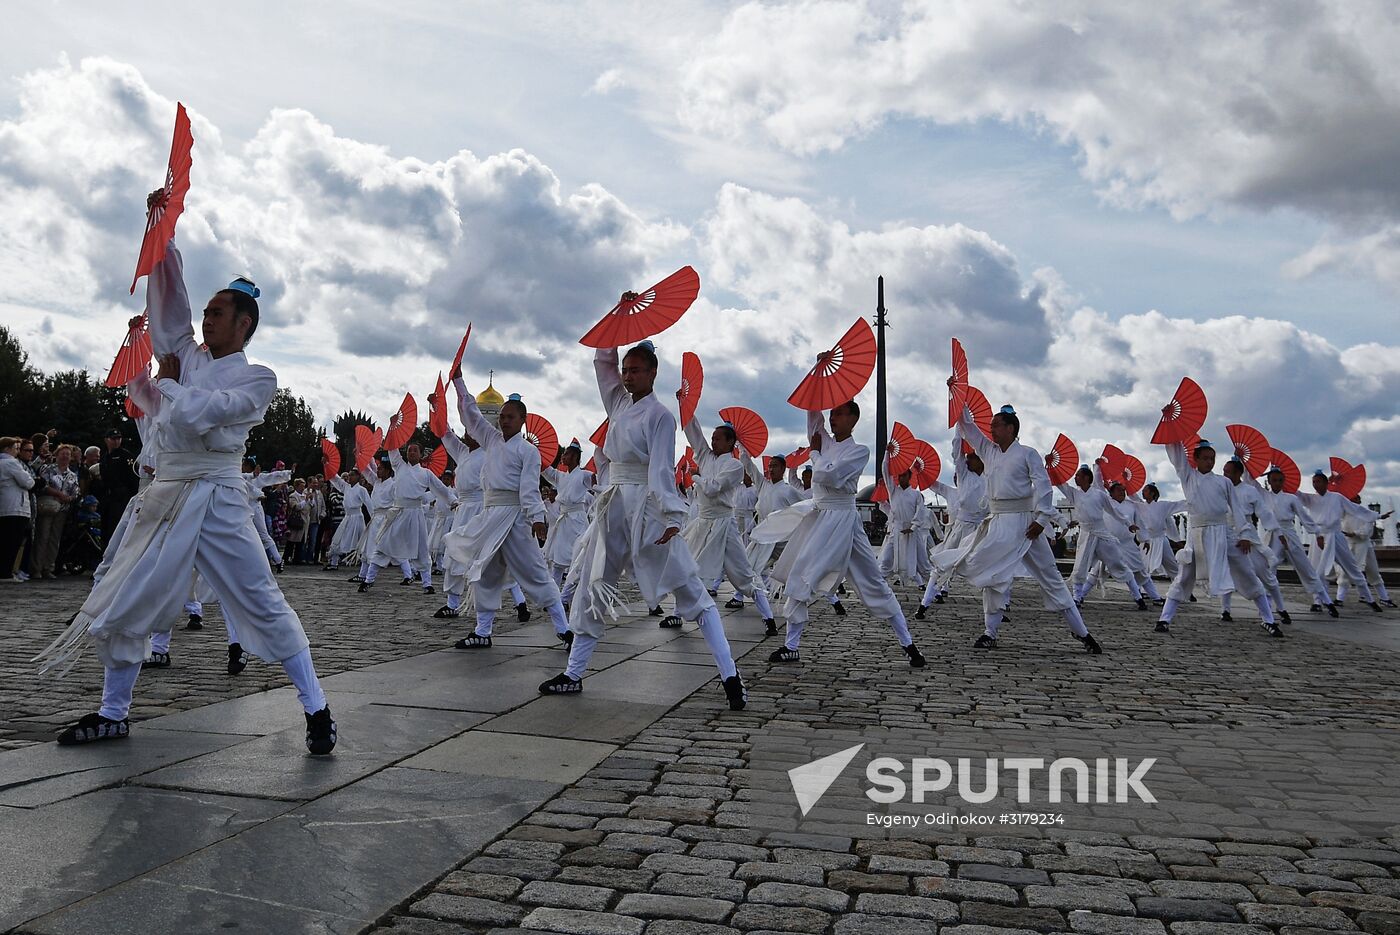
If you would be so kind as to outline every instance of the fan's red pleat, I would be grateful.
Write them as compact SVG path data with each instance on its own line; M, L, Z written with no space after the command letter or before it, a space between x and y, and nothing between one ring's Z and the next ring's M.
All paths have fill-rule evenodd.
M190 184L191 153L193 140L189 119L183 104L177 103L176 119L163 193L163 200L149 209L146 228L130 290L133 295L139 277L148 275L165 256L168 242L173 236Z
M356 425L355 430L355 466L362 471L366 469L378 449L375 431L366 425Z
M1193 433L1190 437L1184 440L1183 444L1185 451L1186 457L1192 469L1196 469L1197 466L1194 452L1196 445L1200 442L1201 438L1199 434Z
M1077 449L1071 439L1060 433L1051 451L1047 456L1047 470L1052 484L1057 485L1067 483L1073 476L1077 469L1079 457Z
M398 449L407 443L417 426L417 409L416 402L410 394L406 394L400 408L390 420L388 432L385 438L385 446L386 450Z
M1271 448L1271 465L1279 468L1282 472L1284 477L1283 492L1290 493L1296 493L1301 486L1301 471L1291 457L1284 452L1276 448Z
M606 418L595 431L590 436L590 443L601 449L605 443L608 429L608 421Z
M117 354L105 382L106 387L114 387L125 386L140 373L145 371L153 356L150 336L147 327L147 317L143 313L137 325L129 329Z
M596 457L591 456L584 468L585 471L596 474L597 472Z
M536 413L527 413L524 430L527 439L539 449L542 466L547 467L552 464L558 453L559 446L557 433L550 422Z
M1163 414L1151 440L1153 444L1168 444L1184 441L1197 433L1204 424L1208 413L1208 405L1205 395L1199 386L1187 376L1183 378L1170 403L1171 409Z
M902 423L897 421L893 425L891 430L890 443L894 446L895 450L889 453L891 473L896 476L909 469L915 456L915 437L910 429Z
M985 395L977 387L969 385L965 392L965 404L972 414L973 421L986 437L990 438L993 410Z
M596 348L614 348L635 343L667 329L682 317L698 295L700 284L699 275L690 265L682 268L633 298L619 301L579 342L583 345Z
M949 427L956 425L962 409L965 404L965 394L969 378L968 364L965 352L960 342L955 338L951 338L951 344L953 385L949 387Z
M808 461L810 457L810 447L800 447L785 458L788 468L799 467Z
M1260 476L1266 471L1269 464L1272 448L1266 437L1259 430L1244 424L1230 424L1225 427L1234 447L1234 454L1244 462L1246 469L1251 476Z
M1333 456L1329 460L1329 468L1331 473L1335 475L1347 473L1353 469L1353 465L1341 458Z
M732 424L740 444L751 458L757 458L766 448L769 436L769 431L765 421L754 411L745 407L736 407L723 408L719 412L720 418Z
M135 420L141 419L145 414L129 395L124 402L124 409L130 419Z
M423 463L435 476L440 478L447 466L448 457L445 446L440 445L432 451Z
M788 400L791 405L806 411L825 411L851 400L863 390L874 370L877 348L873 331L865 318L857 320L831 349L818 355L817 363L790 396Z
M878 480L871 497L871 502L878 503L885 503L889 502L889 494L883 480Z
M911 482L921 490L927 489L936 482L941 471L941 460L936 450L927 441L917 440L914 445L915 453L915 459L911 469Z
M430 400L429 430L440 439L448 432L448 417L446 403L445 385L441 374L439 374L433 395Z
M1364 463L1352 466L1348 465L1347 470L1333 475L1329 486L1348 499L1352 498L1360 494L1366 483L1367 475ZM1332 459L1345 464L1341 459Z
M682 430L694 416L703 391L703 367L700 358L694 353L688 351L683 353L682 359L679 407L680 423Z
M1124 454L1125 471L1124 482L1126 492L1130 495L1136 494L1146 483L1146 471L1145 466L1139 458L1129 454Z
M323 457L323 475L328 478L333 477L339 473L341 458L339 450L329 439L324 438L320 440Z
M471 334L472 324L469 322L467 329L456 353L453 362L448 372L450 380L457 373Z

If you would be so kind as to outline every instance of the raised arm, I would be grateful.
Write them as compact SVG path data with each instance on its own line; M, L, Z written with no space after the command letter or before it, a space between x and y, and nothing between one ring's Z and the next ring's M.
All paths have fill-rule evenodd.
M959 431L979 455L983 461L988 463L1003 452L982 432L973 419L970 408L965 405L960 415L957 427ZM1041 468L1043 473L1044 467L1042 462ZM1048 474L1046 478L1048 484Z
M143 412L150 416L156 416L161 410L162 396L147 372L140 372L127 385L128 395Z
M1056 515L1053 500L1053 491L1044 462L1038 454L1030 453L1027 459L1031 482L1035 513L1034 522L1038 523L1043 529L1051 526Z
M470 452L465 443L460 440L454 432L449 429L441 439L453 461L460 467Z
M326 480L330 485L344 496L348 493L349 486L345 480L339 475L333 475Z
M824 414L820 411L807 411L807 438L809 443L813 435L818 434L822 435L823 446L833 440L826 427Z
M704 437L697 419L693 415L683 428L684 434L688 443L692 450L697 462L704 467L713 457L708 441Z
M423 474L428 486L428 492L436 497L438 504L449 508L455 504L457 498L454 491L443 483L439 477L424 469ZM538 497L538 483L535 483L536 494Z
M602 402L606 411L611 415L615 408L627 400L628 394L621 381L617 348L600 348L595 351L595 371Z
M1164 446L1169 461L1181 481L1184 489L1186 478L1194 471L1187 458L1186 450L1183 444L1179 442L1174 442Z
M173 238L168 242L165 256L150 273L147 280L146 301L149 328L154 354L158 356L173 353L179 354L183 365L186 353L196 349L191 308L183 277L183 260Z
M499 429L491 424L482 414L477 406L475 398L466 388L463 379L459 376L452 381L457 394L459 415L467 432L471 436L483 447L489 447L503 440Z
M1343 507L1344 513L1360 521L1370 522L1374 527L1374 523L1383 518L1380 514L1360 504L1357 504L1343 497Z

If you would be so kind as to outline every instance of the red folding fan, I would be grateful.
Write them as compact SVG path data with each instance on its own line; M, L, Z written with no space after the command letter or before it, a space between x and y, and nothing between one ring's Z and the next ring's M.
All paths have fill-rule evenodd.
M1196 434L1204 424L1208 413L1208 405L1205 395L1199 386L1188 377L1184 377L1171 401L1163 410L1163 414L1151 440L1152 444L1169 444L1187 439Z
M1367 478L1366 468L1364 464L1351 465L1339 458L1331 458L1332 476L1329 482L1330 488L1341 494L1349 500L1359 495L1365 485Z
M531 411L526 417L523 433L528 441L539 449L542 466L547 467L553 463L559 451L559 446L557 433L551 423L543 417Z
M1341 458L1333 456L1329 458L1329 469L1332 475L1338 475L1346 473L1353 469L1353 465Z
M424 467L431 471L434 476L440 478L447 466L448 458L446 447L440 445L434 449L422 463Z
M700 285L699 276L691 266L685 266L642 293L626 292L615 306L591 329L579 340L582 345L597 348L614 348L635 343L665 330L681 318L697 297Z
M951 342L952 350L952 375L954 382L949 388L949 427L956 425L965 401L965 395L968 384L969 376L967 358L961 343L954 337Z
M964 392L964 399L966 407L970 410L974 424L979 428L983 435L990 439L991 425L993 414L992 408L986 397L977 387L969 385ZM976 450L964 439L963 446L964 455L972 453Z
M440 372L433 394L430 397L429 430L440 439L447 433L449 426L444 382Z
M701 397L703 385L703 368L700 358L694 353L687 351L682 354L681 380L679 390L679 407L680 425L683 429L693 417Z
M891 474L896 477L910 468L915 456L915 447L916 439L911 430L901 422L895 422L892 427L889 444L893 446L893 450L888 452L890 463Z
M677 468L686 470L689 474L699 470L698 462L694 456L694 451L691 446L687 446L677 464Z
M1259 476L1268 468L1272 449L1266 437L1256 429L1244 424L1230 424L1225 427L1234 447L1234 454L1244 462L1245 469L1250 476Z
M1102 457L1106 461L1102 469L1105 485L1123 481L1123 474L1126 469L1126 454L1116 446L1109 444L1103 448Z
M592 473L596 475L597 471L596 458L591 456L589 460L582 470Z
M809 447L800 447L785 458L788 468L796 468L807 462L810 458L811 450Z
M152 345L148 327L147 315L143 314L133 320L115 358L105 382L106 387L123 387L140 373L146 371L153 355Z
M877 480L877 482L871 496L871 502L876 503L889 503L889 493L883 480Z
M719 410L719 417L733 426L739 443L751 458L759 457L767 446L769 435L768 427L762 418L751 409L735 406Z
M460 373L460 365L471 334L471 323L469 322L467 329L457 351L448 373L448 379L453 381Z
M130 396L127 396L124 402L124 409L128 417L134 421L141 419L144 415L143 411Z
M1199 434L1193 434L1181 443L1184 447L1187 460L1193 470L1197 468L1195 453L1195 449L1202 439Z
M339 472L341 461L340 452L334 443L326 438L322 438L320 444L323 456L323 475L328 478L336 476Z
M160 194L148 210L147 223L130 291L133 295L138 278L150 273L165 256L168 241L173 237L177 221L183 210L185 198L190 186L191 152L193 140L189 119L183 104L177 102L177 112L165 183Z
M1299 490L1301 483L1301 471L1291 457L1284 452L1276 448L1272 448L1270 453L1271 467L1276 467L1282 472L1284 479L1282 490L1286 493L1295 493Z
M367 471L382 443L382 431L365 425L356 425L355 430L355 465L363 472Z
M921 440L916 440L913 447L914 457L910 467L911 475L911 482L918 490L925 490L932 486L937 480L941 469L941 460L936 450L928 442Z
M875 336L868 322L862 318L857 320L831 349L818 355L816 364L788 399L790 404L807 411L819 411L828 410L853 399L867 384L875 366L877 351Z
M1136 494L1146 484L1146 469L1142 461L1133 455L1124 453L1124 458L1122 476L1126 492L1130 495Z
M590 437L590 443L598 448L602 448L605 444L609 423L606 418Z
M1061 432L1057 438L1052 449L1046 456L1046 467L1051 483L1057 486L1068 482L1077 470L1079 460L1079 456L1075 443Z
M384 440L385 450L400 449L409 440L417 426L417 413L416 400L407 392L398 410L390 419L387 434Z

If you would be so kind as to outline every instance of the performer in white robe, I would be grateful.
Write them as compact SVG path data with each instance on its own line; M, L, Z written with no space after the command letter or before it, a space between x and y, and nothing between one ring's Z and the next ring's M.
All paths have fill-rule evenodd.
M960 430L983 462L989 514L968 543L935 556L935 566L964 576L972 586L983 589L984 633L974 642L974 648L989 649L997 647L997 634L1015 577L1024 573L1033 578L1042 589L1045 608L1061 612L1072 633L1092 655L1103 651L1089 631L1057 566L1044 532L1054 520L1053 490L1041 454L1018 442L1020 421L1013 408L1005 405L992 419L990 439L974 423L971 412L965 405L960 417Z
M1317 535L1317 530L1307 510L1295 494L1284 492L1285 476L1282 470L1274 465L1265 475L1266 486L1264 490L1279 527L1271 537L1265 536L1265 542L1274 554L1275 568L1285 560L1292 566L1304 590L1312 596L1312 612L1319 612L1325 607L1331 617L1338 618L1340 613L1332 600L1327 587L1315 569L1299 537L1297 526L1300 522L1311 537Z
M1374 523L1378 518L1377 514L1365 507L1351 502L1339 493L1329 489L1329 478L1325 472L1318 470L1312 478L1313 492L1299 491L1297 495L1310 514L1318 532L1316 539L1318 547L1314 554L1313 564L1319 575L1324 576L1335 562L1340 580L1344 574L1361 593L1363 601L1378 613L1384 612L1381 604L1376 601L1360 564L1346 543L1346 538L1342 528L1342 517L1349 515Z
M1373 541L1375 522L1388 519L1393 513L1380 514L1374 521L1350 512L1343 517L1342 529L1354 557L1362 569L1379 602L1384 606L1395 607L1395 602L1391 599L1380 572ZM1346 579L1339 575L1337 603L1345 602L1348 588ZM1361 505L1360 496L1355 496L1351 502L1355 505Z
M557 584L562 587L572 560L576 543L588 526L588 509L594 497L596 479L593 473L581 468L581 444L575 439L560 453L560 461L566 470L550 467L543 472L543 476L556 490L555 500L558 510L557 517L550 527L544 547L545 556Z
M791 509L805 512L774 568L772 578L784 585L784 609L787 627L785 644L770 655L769 662L799 662L800 639L808 620L808 604L848 578L871 614L888 622L912 667L922 667L926 661L915 645L894 592L881 574L879 561L863 527L855 499L861 476L870 458L869 449L853 440L852 433L860 414L858 405L853 400L830 410L831 432L821 412L807 412L807 428L811 438L812 498Z
M379 454L374 459L373 470L362 474L362 480L369 490L368 512L369 516L357 550L361 560L358 574L349 579L352 583L359 583L359 593L367 592L372 585L371 571L374 567L373 559L379 550L379 544L389 526L396 517L393 468L385 455ZM406 581L412 582L411 569L404 569Z
M280 573L283 569L283 560L275 542L267 529L266 515L261 504L266 489L291 482L293 471L286 469L258 473L256 469L256 462L246 458L243 465L243 474L247 492L249 513L258 532L261 543L271 565Z
M746 471L743 477L743 486L739 489L736 499L735 514L741 540L747 550L748 536L756 522L756 515L758 492L751 474Z
M777 628L764 583L748 560L736 518L736 507L746 469L747 454L734 458L737 436L731 424L716 426L709 441L705 439L697 420L693 417L683 428L700 468L693 490L698 514L683 527L682 535L696 562L702 581L714 582L726 576L735 589L734 608L742 607L744 596L752 596L765 626L766 636L776 635Z
M491 424L481 413L458 371L451 375L467 433L478 440L484 453L481 471L483 507L464 527L449 534L445 543L449 557L465 567L465 580L472 586L477 620L474 632L456 643L457 648L490 648L495 618L499 611L501 594L509 575L528 596L547 610L559 638L566 646L572 642L557 583L550 574L538 540L546 536L545 512L540 490L540 452L522 433L527 413L524 403L514 394L504 404L499 415L499 427Z
M603 447L607 457L607 484L594 503L595 516L579 541L578 555L569 572L578 590L570 608L570 624L575 636L566 671L539 686L541 694L573 694L582 690L582 675L604 629L603 616L616 616L621 600L616 584L623 570L629 570L649 608L658 607L664 593L674 594L676 615L697 621L716 663L731 710L744 708L747 696L714 602L700 578L697 564L680 532L687 509L675 486L675 419L653 392L659 362L649 341L627 351L620 372L617 349L599 349L595 355L595 373L610 427Z
M936 558L938 554L958 549L968 543L988 514L985 482L983 476L984 464L974 450L970 453L963 451L964 443L960 425L955 427L952 443L950 461L954 470L954 487L936 480L930 489L943 497L948 505L949 523L943 540L931 555L934 567L919 607L915 613L916 619L925 619L928 607L935 603L943 603L951 584L951 573L940 570Z
M1105 528L1116 539L1123 562L1144 597L1158 604L1164 603L1156 589L1147 568L1144 554L1136 538L1140 531L1134 503L1127 499L1125 486L1118 481L1108 485L1110 511L1104 514ZM1087 589L1092 589L1096 582L1091 582Z
M433 594L432 563L429 551L427 522L422 507L424 496L434 497L447 509L455 500L453 493L421 463L421 448L416 444L409 444L402 456L397 449L388 450L388 457L394 473L394 502L390 510L391 516L379 538L365 582L373 585L379 568L395 562L405 574L401 585L413 584L413 570L417 571L425 594Z
M1171 543L1176 534L1175 515L1187 511L1186 500L1162 500L1157 485L1149 483L1138 493L1130 496L1139 530L1136 537L1145 547L1145 564L1149 575L1161 574L1174 579L1179 568Z
M445 573L445 536L451 525L452 511L452 503L445 503L436 497L425 497L424 510L428 525L428 548L433 574ZM447 489L454 489L454 471L444 470L439 478Z
M359 470L352 467L346 474L333 476L328 481L342 496L343 517L329 545L327 570L338 569L342 560L356 554L368 522L370 488L362 482Z
M277 389L276 376L268 368L250 364L242 350L258 324L257 289L250 281L238 280L213 295L205 307L202 325L203 347L195 342L180 253L172 240L148 279L147 304L153 346L159 358L156 386L163 399L154 427L159 452L154 481L147 488L108 574L96 585L66 632L41 655L48 667L75 659L85 635L91 635L104 671L103 703L98 710L61 732L59 743L72 744L127 737L129 705L151 635L175 617L187 592L171 583L189 582L195 569L211 584L238 621L242 644L257 657L282 663L306 712L306 744L312 754L330 753L336 741L336 728L315 672L303 627L277 586L248 518L246 488L239 466L249 430L260 423Z
M890 468L890 452L886 451L881 463L881 473L888 495L888 520L880 557L880 566L882 574L902 585L912 585L922 588L925 584L919 574L918 547L915 524L918 517L918 505L922 498L919 492L911 486L912 472L906 471L893 478Z
M932 579L932 566L930 554L934 544L933 531L936 521L932 508L921 491L919 491L914 522L914 547L917 577L920 583Z
M770 516L799 502L804 498L795 481L795 471L789 479L783 479L788 472L786 456L776 455L769 459L767 476L759 476L757 483L756 517L759 525ZM747 556L751 566L764 580L767 588L767 569L776 548L777 542L754 540L750 534ZM752 466L746 466L751 476L756 472Z
M1105 459L1099 458L1093 469L1083 464L1075 474L1074 483L1058 484L1058 489L1071 503L1080 531L1071 579L1075 602L1081 606L1085 596L1093 585L1092 574L1095 562L1101 562L1106 573L1126 586L1139 610L1147 610L1147 605L1137 581L1125 561L1119 540L1108 528L1108 519L1117 520L1102 475L1102 469Z
M1232 483L1224 476L1213 473L1217 453L1208 441L1200 439L1193 453L1197 466L1192 468L1183 443L1166 444L1166 453L1180 479L1188 510L1189 526L1187 545L1177 555L1180 569L1172 584L1155 630L1166 634L1180 604L1190 599L1198 572L1208 575L1208 593L1217 597L1237 590L1260 609L1262 627L1271 635L1280 635L1263 584L1254 571L1247 556L1255 546L1251 539L1253 528Z
M1234 493L1240 504L1240 511L1252 520L1244 531L1251 546L1247 556L1251 568L1264 587L1276 619L1285 624L1291 624L1291 616L1287 609L1275 571L1275 563L1272 550L1265 547L1264 538L1276 534L1279 524L1272 510L1270 502L1255 483L1247 477L1243 463L1239 457L1231 457L1222 469L1222 473L1235 485ZM1232 594L1221 596L1223 621L1232 621Z

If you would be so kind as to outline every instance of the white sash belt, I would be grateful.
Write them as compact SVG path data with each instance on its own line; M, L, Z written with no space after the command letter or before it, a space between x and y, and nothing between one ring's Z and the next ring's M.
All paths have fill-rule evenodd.
M1035 499L1032 495L1018 498L989 498L989 513L994 514L1019 513L1034 512Z
M611 486L626 485L647 485L649 481L649 464L640 462L619 462L615 461L610 463L609 468L608 481Z
M488 508L500 506L507 506L520 507L519 491L514 490L494 489L484 491L484 506Z
M1227 518L1225 514L1203 514L1191 511L1188 514L1192 527L1218 526L1227 524Z

